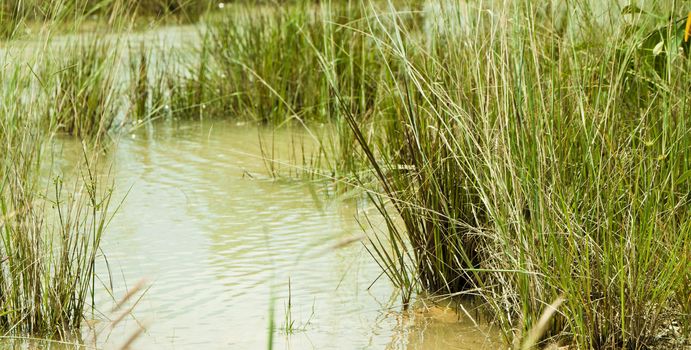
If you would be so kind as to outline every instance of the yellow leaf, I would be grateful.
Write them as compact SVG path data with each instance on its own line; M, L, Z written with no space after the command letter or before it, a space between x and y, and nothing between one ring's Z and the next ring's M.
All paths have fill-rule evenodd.
M691 36L691 10L688 15L687 21L686 24L684 38L684 42L686 42L688 41L690 36Z
M664 46L664 41L660 41L654 48L653 51L653 55L655 56L659 55L662 51Z

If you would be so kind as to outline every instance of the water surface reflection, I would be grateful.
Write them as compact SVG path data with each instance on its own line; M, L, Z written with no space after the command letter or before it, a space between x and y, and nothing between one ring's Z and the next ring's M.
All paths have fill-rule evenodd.
M130 334L143 325L148 329L136 342L136 348L218 348L259 349L267 347L270 303L274 299L276 328L282 325L290 278L292 299L292 317L304 330L289 336L275 335L275 348L312 349L473 349L490 346L472 324L459 317L447 322L423 313L401 314L391 285L383 278L372 284L380 275L380 269L358 241L336 250L334 244L363 235L355 217L363 205L356 200L314 199L315 185L291 181L275 181L267 177L258 142L258 133L275 141L276 159L291 157L296 134L288 130L270 132L226 122L195 122L142 129L120 140L111 153L112 166L106 168L116 183L116 198L126 197L110 225L102 245L108 260L116 297L125 294L127 286L145 277L151 286L130 316L114 330L101 333L96 344L108 348L116 347ZM104 313L113 306L111 294L101 290L96 304ZM106 281L106 264L100 264L100 276ZM64 155L77 154L66 146Z

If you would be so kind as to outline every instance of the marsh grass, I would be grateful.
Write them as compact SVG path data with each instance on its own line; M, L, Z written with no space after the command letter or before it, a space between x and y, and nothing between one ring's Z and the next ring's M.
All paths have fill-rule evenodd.
M57 49L61 58L55 57L51 65L45 66L46 72L44 81L48 96L54 102L49 110L49 118L54 124L56 129L65 133L82 138L91 138L102 139L113 125L119 107L123 102L119 100L120 88L117 79L120 72L118 59L119 55L118 44L106 39L94 38L87 42L68 43L64 48Z
M216 18L208 23L208 55L210 72L206 80L207 90L221 108L212 109L226 116L246 119L278 127L288 124L296 125L308 130L324 123L333 133L322 133L319 139L320 146L318 152L309 163L302 162L305 168L317 169L310 175L323 174L339 181L349 178L351 172L359 170L362 164L360 151L352 146L355 141L343 116L345 112L356 115L362 128L367 128L371 140L379 123L373 123L372 117L390 109L392 82L387 73L386 57L382 58L370 33L372 28L365 15L366 8L356 1L336 2L323 2L318 6L306 1L299 1L289 6L257 9L253 7L235 6L233 14L223 18Z
M367 123L378 108L386 108L386 103L377 103L389 97L380 81L386 77L385 66L378 59L374 44L365 33L367 24L363 17L363 9L354 2L336 5L323 4L316 8L308 2L299 2L291 6L261 8L240 4L233 4L233 11L227 11L226 16L215 16L206 21L204 30L199 30L199 44L180 52L173 50L141 48L139 52L157 52L131 60L131 70L132 114L139 117L183 119L228 118L265 124L274 127L302 127L309 134L320 133L311 129L321 124L328 124L327 129L336 131L319 141L318 155L307 157L303 165L306 174L330 173L332 177L343 177L360 164L358 150L352 147L353 138L332 94L327 77L335 77L342 97L346 98L350 111L360 116L361 123ZM329 75L323 74L323 69L328 69ZM322 62L329 66L322 69Z
M288 281L288 293L287 304L285 305L284 316L283 331L287 334L291 334L296 331L296 327L295 320L292 313L292 291L290 279Z
M309 318L305 322L300 322L295 319L293 315L293 307L292 288L291 283L289 277L288 284L288 293L286 303L284 309L284 318L282 327L280 329L287 335L289 335L300 332L305 332L310 324L312 319L314 315L314 304L312 307L312 312ZM269 344L271 345L271 341Z
M222 72L218 81L221 96L230 96L226 99L227 113L258 121L281 123L288 119L303 120L321 104L320 94L306 95L308 91L320 92L320 74L315 74L305 68L314 66L313 56L308 51L309 46L300 30L309 30L313 28L302 28L311 24L315 26L316 22L307 22L308 12L297 9L290 15L286 15L277 10L264 13L256 13L249 7L241 10L238 14L212 26L210 30L211 46L211 53Z
M107 67L109 51L103 46L72 46L66 51L58 51L49 32L29 43L9 41L4 43L0 81L0 327L3 334L14 336L35 336L68 340L78 338L79 328L85 315L93 306L95 286L95 264L101 253L99 247L109 216L111 185L106 178L94 176L102 149L99 145L111 119L110 108L113 94L112 64ZM52 167L50 151L57 141L54 136L59 133L67 133L84 138L83 159L67 180ZM62 1L42 2L46 6L62 6Z
M200 19L205 13L210 8L216 5L217 1L211 0L148 0L144 1L130 1L129 5L133 10L134 14L140 16L146 16L158 18L171 18L177 22L186 23L193 23Z
M135 120L143 120L148 119L152 111L156 109L156 105L155 89L151 84L151 80L149 74L152 51L146 49L142 42L138 50L133 49L131 45L129 49L130 63L130 74L129 78L130 82L130 95L131 114Z
M217 1L213 0L47 0L4 0L0 5L0 39L10 39L26 35L25 31L33 26L46 24L79 27L79 25L89 21L99 23L96 27L121 28L119 25L123 18L141 22L146 19L160 23L195 23L211 8L217 5Z
M473 294L484 299L509 340L520 346L522 337L537 325L543 335L536 344L565 343L584 348L643 348L684 344L681 325L688 323L688 303L684 302L688 281L689 242L691 230L689 187L689 98L684 92L690 82L688 51L679 50L677 13L656 24L644 15L602 23L589 20L598 17L584 1L564 10L571 23L561 30L551 10L529 2L518 2L513 6L471 10L470 17L462 17L459 10L433 14L451 21L463 18L469 34L442 32L430 34L440 39L452 34L453 40L435 40L431 47L409 39L416 35L396 17L372 12L373 23L387 33L376 37L379 51L399 62L396 95L399 99L396 113L381 143L368 142L355 114L345 114L384 192L375 201L390 225L387 239L374 241L374 251L390 278L410 295L417 286L436 293ZM565 300L557 313L543 323L539 315L563 295ZM652 36L665 50L650 50L646 44Z
M183 53L178 55L183 59L177 59L178 64L173 64L173 72L172 79L167 80L169 100L170 107L173 118L178 119L201 119L220 116L226 117L225 113L224 96L218 83L219 73L209 67L212 63L208 53L209 47L209 39L208 35L200 33L201 39L201 45L193 51L194 59L190 59L190 56ZM163 70L164 74L168 74L169 70Z
M80 172L83 176L65 185L65 181L58 177L48 186L44 187L40 177L45 159L43 148L51 142L42 122L43 108L30 101L25 103L3 104L0 115L2 157L0 161L0 251L2 255L0 271L0 328L7 334L36 334L49 337L71 338L73 330L78 329L94 289L94 267L99 251L99 245L105 226L110 198L107 184L102 184L90 171L94 159L85 151L86 163ZM19 97L23 93L15 88L24 85L15 79L31 79L33 75L11 72L3 83L2 100L22 101ZM30 94L40 94L34 88Z
M304 2L298 5L259 12L253 11L251 7L238 9L233 16L211 22L209 28L209 54L221 72L221 89L233 97L225 101L234 114L246 115L255 120L277 124L291 120L324 122L338 119L338 110L333 99L329 97L329 84L323 70L328 69L338 80L338 86L343 95L348 97L351 106L358 115L365 115L367 110L373 110L377 96L377 73L383 68L373 51L372 42L356 31L365 29L361 9L355 2L347 2L343 5L332 5L326 2L316 9Z
M688 323L689 205L689 145L688 93L689 75L688 43L683 42L685 12L675 3L652 2L644 11L612 7L600 8L582 0L567 7L523 1L506 6L491 1L475 7L442 2L439 12L422 14L424 21L434 21L421 32L420 19L392 5L388 9L362 3L342 21L337 7L327 3L314 12L275 11L211 28L212 56L226 80L230 108L260 121L319 120L326 118L347 123L353 134L341 130L343 151L355 142L361 146L360 162L365 161L382 190L371 199L386 219L387 235L373 237L371 251L389 278L402 289L405 305L419 288L442 294L472 294L484 300L511 343L528 346L564 343L586 348L642 348L684 343L683 325ZM373 80L356 80L358 66ZM367 44L362 48L352 44L359 39ZM563 297L557 312L551 305Z
M171 72L170 64L179 64L170 58L171 55L161 48L149 47L141 41L140 43L130 44L129 51L129 75L126 89L129 95L129 104L128 119L123 122L131 122L136 125L158 119L171 117L171 94L172 88L171 77L164 72Z

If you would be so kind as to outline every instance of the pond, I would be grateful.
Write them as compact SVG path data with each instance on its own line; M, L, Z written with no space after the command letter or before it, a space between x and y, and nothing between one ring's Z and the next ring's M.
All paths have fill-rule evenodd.
M313 145L308 136L288 129L270 130L227 122L196 122L167 123L141 128L120 138L108 153L108 164L101 175L115 182L115 200L119 205L101 245L108 263L101 261L98 268L101 285L97 287L96 304L98 312L83 335L85 344L102 348L118 348L131 336L143 328L133 347L142 349L201 348L268 349L271 306L274 310L274 349L463 349L496 348L497 332L488 326L476 327L467 314L443 305L420 307L404 312L395 290L366 249L363 230L357 220L367 213L376 216L365 200L340 194L329 183L278 179L268 176L266 157L273 148L273 161L288 172L296 157L294 150L298 148L309 152ZM109 313L117 300L142 279L147 287L132 298L137 301L131 313L113 328L106 320L115 318L117 313ZM75 162L80 153L76 144L64 143L59 161L65 166ZM293 333L285 331L289 299Z

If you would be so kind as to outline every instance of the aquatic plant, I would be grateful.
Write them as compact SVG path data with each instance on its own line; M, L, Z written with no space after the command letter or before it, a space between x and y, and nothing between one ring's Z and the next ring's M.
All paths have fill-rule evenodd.
M288 294L287 299L284 310L284 320L282 325L281 330L287 335L293 334L297 332L304 332L310 324L311 320L314 315L314 304L312 307L312 312L310 316L306 321L302 322L297 322L293 315L293 307L292 290L290 278L288 280ZM272 342L269 342L270 347Z
M56 174L50 184L46 184L40 175L50 168L43 150L52 140L43 120L46 107L35 102L42 94L31 81L38 80L27 66L8 66L1 71L0 101L13 101L13 103L2 103L0 110L0 201L0 253L2 257L0 264L0 328L6 334L36 334L44 336L69 337L78 328L90 304L95 284L94 266L99 252L99 244L107 222L110 199L109 186L90 173L95 160L90 151L84 150L84 166L76 173L82 175L68 182Z
M284 318L283 331L287 334L291 334L296 331L296 327L295 320L292 314L292 292L290 278L288 281L288 294L287 303L285 307Z
M54 22L72 24L81 22L85 20L98 21L111 24L119 22L122 16L142 18L189 23L195 22L205 14L207 10L218 3L214 0L51 0L47 1L37 0L4 0L0 6L0 34L4 34L0 38L7 38L28 23Z
M370 34L370 26L365 17L365 8L355 1L338 3L326 2L317 7L305 0L289 6L263 8L236 6L230 16L214 18L208 22L208 36L204 43L208 48L203 51L209 59L208 72L205 77L206 105L209 110L206 115L248 119L278 127L288 124L301 126L314 135L319 134L319 151L301 164L308 176L325 175L340 181L359 168L361 153L352 147L354 140L342 115L345 104L351 114L357 115L361 125L374 129L380 124L373 122L372 117L390 108L390 94L392 81L385 72L388 68L380 58ZM325 133L310 130L318 123L326 123L335 132Z
M224 99L220 92L218 81L220 74L209 67L212 63L208 53L209 49L209 35L203 35L200 47L192 50L188 53L181 53L173 61L173 66L162 71L163 74L167 75L173 72L166 80L168 88L169 102L171 116L176 119L202 119L206 117L226 117L231 116L224 114L229 111L225 108ZM194 55L190 58L190 53Z
M277 124L292 120L301 122L338 120L339 110L335 108L336 102L329 93L329 84L320 70L326 69L320 64L321 60L337 80L343 96L348 96L351 108L357 109L357 115L364 115L366 111L374 108L378 86L378 70L384 68L379 62L366 35L361 35L356 29L363 29L362 8L353 2L337 5L325 3L318 9L308 7L308 3L304 2L300 5L257 12L250 7L241 7L232 15L210 22L209 33L209 54L219 71L218 91L230 113L251 118L255 120Z
M436 294L472 295L484 301L510 343L527 348L557 343L587 348L640 348L681 345L688 330L691 303L688 297L691 220L691 136L688 88L691 80L686 12L677 2L652 1L643 8L594 7L585 0L565 3L520 1L504 6L490 1L471 6L443 0L429 6L391 2L321 2L318 7L305 2L283 7L238 7L225 17L211 18L193 57L170 55L159 72L144 49L132 59L130 92L133 116L144 120L161 113L176 118L241 118L271 125L332 123L337 131L319 147L325 167L341 174L354 170L351 183L362 185L385 220L384 234L372 236L369 248L407 304L420 288ZM32 247L47 230L35 186L40 141L46 130L102 139L113 122L117 88L108 43L73 45L72 55L40 72L41 84L25 78L2 79L6 86L36 85L56 103L52 106L31 103L38 99L4 90L3 101L24 101L3 109L3 148L3 230L9 235L7 256L25 270L3 270L13 299L5 318L29 331L49 329L58 324L76 325L86 284L54 282L65 292L51 302L36 298L58 270L65 281L93 279L88 267L73 273L72 267L91 264L93 250L76 251L82 258L47 259ZM88 185L86 198L63 205L76 208L57 223L56 240L66 247L88 246L100 236L101 211L85 220L81 210L103 207ZM30 118L21 122L17 115L50 115L50 127ZM28 256L66 269L36 269ZM25 16L13 16L9 37ZM287 311L286 326L293 329L294 321ZM56 198L65 188L56 181ZM8 315L24 315L25 324Z
M115 59L109 42L62 47L52 40L50 27L31 43L5 42L0 71L0 257L0 329L4 334L13 335L70 338L76 334L86 313L92 308L96 281L94 267L100 253L99 246L109 218L110 186L106 178L94 176L93 170L97 165L101 149L98 145L113 118ZM67 133L90 139L82 147L83 161L69 176L54 171L50 151L55 145L56 133ZM32 11L61 8L67 2L55 0L41 3L41 8L26 7L33 2L2 2L3 12L13 5L11 16L19 21L34 19ZM41 16L50 23L59 14L46 10Z
M156 47L148 47L141 41L137 47L130 46L128 53L130 59L128 83L126 89L129 93L129 103L128 120L123 120L124 124L131 122L135 125L171 115L170 104L175 103L171 99L178 96L171 96L172 89L169 90L170 76L164 72L170 72L172 68L166 68L173 64L178 64L178 62L170 59L170 54L165 49Z
M374 201L389 224L389 236L374 241L375 253L390 278L405 291L420 286L432 292L476 295L484 299L509 339L519 345L524 334L534 327L547 305L563 296L565 300L547 324L538 344L573 343L583 348L642 348L676 343L689 316L686 296L691 225L689 206L689 96L683 92L691 81L689 60L664 36L662 45L669 45L663 66L650 65L640 49L652 28L642 15L625 20L611 13L609 24L580 1L561 12L525 1L507 8L476 8L467 18L452 7L435 15L471 28L468 33L431 33L438 37L453 35L453 40L436 40L428 48L409 38L416 36L395 17L372 12L373 24L388 34L377 36L378 48L404 67L397 78L396 123L390 123L380 144L367 141L355 114L345 114L384 192ZM676 33L678 22L668 20L662 30Z
M54 102L48 113L57 130L82 138L102 138L109 130L113 124L118 108L121 103L118 99L119 95L119 88L116 78L119 74L118 53L118 43L94 37L91 42L74 42L58 50L60 58L56 57L51 66L43 66L46 71L45 87L49 97Z

